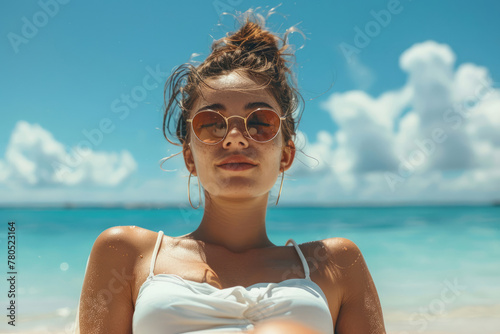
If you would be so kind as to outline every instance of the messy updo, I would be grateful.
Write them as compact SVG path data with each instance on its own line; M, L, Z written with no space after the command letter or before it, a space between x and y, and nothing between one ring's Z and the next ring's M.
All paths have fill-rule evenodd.
M290 47L287 43L287 36L293 29L289 29L281 38L264 29L264 20L261 16L253 17L245 15L239 30L213 42L211 54L200 64L196 66L190 63L183 64L176 68L166 82L164 93L165 97L165 110L163 120L163 134L168 141L175 145L185 145L189 142L186 119L188 119L194 103L200 95L200 87L204 85L210 87L205 81L208 79L228 74L235 71L250 78L263 85L275 99L280 107L282 115L287 118L282 124L282 130L284 142L295 139L297 123L300 119L300 112L296 113L302 100L301 94L297 91L288 58L293 58L293 53L286 53ZM179 144L169 139L167 133L178 138Z

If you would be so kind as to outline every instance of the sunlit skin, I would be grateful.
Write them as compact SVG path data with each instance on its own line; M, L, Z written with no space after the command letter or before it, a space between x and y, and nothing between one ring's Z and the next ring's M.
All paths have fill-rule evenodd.
M294 160L295 146L291 139L286 147L281 130L273 140L265 143L258 143L249 138L245 131L243 119L231 118L227 135L223 141L215 145L207 145L191 134L188 147L183 151L187 169L200 180L206 193L205 200L205 212L199 228L185 237L219 245L234 252L242 252L249 249L274 246L267 236L265 225L265 218L269 193L281 172L288 170ZM227 117L233 115L246 116L257 107L268 105L280 114L280 107L267 90L243 75L233 73L206 81L210 87L204 87L200 98L195 102L191 116L200 110L206 110L207 106L219 105L219 111ZM221 161L234 154L244 155L257 164L255 167L240 171L226 170L216 165Z

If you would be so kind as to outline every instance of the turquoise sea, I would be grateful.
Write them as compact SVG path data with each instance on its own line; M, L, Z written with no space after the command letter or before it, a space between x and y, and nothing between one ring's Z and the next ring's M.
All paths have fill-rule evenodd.
M355 242L362 251L376 285L384 312L387 332L400 334L417 333L500 333L500 206L409 206L403 207L292 208L273 208L268 210L267 221L268 235L274 243L284 245L288 238L293 238L299 243L332 237L345 237ZM106 228L119 225L134 225L157 231L161 229L171 236L182 235L195 229L203 213L186 207L163 209L130 209L120 208L26 209L0 209L0 245L4 278L0 286L3 319L0 325L0 333L69 333L74 319L88 255L95 239ZM16 294L16 327L7 325L8 301L7 234L9 220L16 223Z

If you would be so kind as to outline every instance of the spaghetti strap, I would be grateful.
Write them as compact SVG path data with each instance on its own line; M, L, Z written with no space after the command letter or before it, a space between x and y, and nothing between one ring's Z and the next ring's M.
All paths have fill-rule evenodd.
M309 267L305 258L302 252L297 244L293 239L289 239L286 244L285 246L286 246L291 242L295 248L301 260L304 270L306 278L306 279L310 280L310 272Z
M163 231L160 231L159 230L157 239L154 250L152 255L150 267L150 272L148 278L152 278L154 276L153 272L157 256L161 244L163 233Z

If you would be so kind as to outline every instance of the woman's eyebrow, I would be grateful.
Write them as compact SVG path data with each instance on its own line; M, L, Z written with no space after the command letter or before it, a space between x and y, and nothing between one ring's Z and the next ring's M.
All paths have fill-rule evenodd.
M258 108L266 108L275 109L267 103L266 102L262 102L258 101L260 102L251 102L247 103L244 107L245 110L250 110ZM222 111L226 111L226 109L224 105L220 103L216 103L208 105L202 107L196 111L196 113L200 112L200 111L209 109L213 110Z
M247 103L244 108L246 109L244 110L249 110L259 108L269 108L274 110L274 108L267 103L263 102L249 102L251 103Z
M207 105L202 107L196 111L196 113L201 111L204 110L209 109L213 110L224 111L226 110L225 106L219 103L215 103L213 104Z

